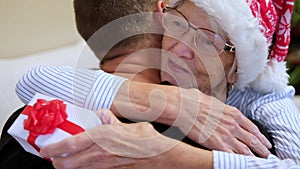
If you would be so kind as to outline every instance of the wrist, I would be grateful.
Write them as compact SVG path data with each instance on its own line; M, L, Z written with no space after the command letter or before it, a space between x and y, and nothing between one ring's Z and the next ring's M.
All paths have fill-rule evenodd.
M166 86L160 85L160 88L159 88L163 94L164 97L160 99L164 101L162 102L160 102L158 101L157 105L153 105L157 107L164 105L163 111L162 112L160 116L156 121L157 122L169 125L174 125L174 124L176 121L180 112L181 106L182 93L180 88L176 86Z
M209 106L210 106L207 95L203 93L197 89L190 89L178 88L177 97L173 97L173 98L170 105L167 110L167 112L171 111L175 116L176 113L176 119L174 119L174 121L173 125L178 127L182 130L185 131L185 130L189 131L195 122L199 115L203 113L203 108Z
M165 86L161 85L144 83L140 82L132 81L125 81L121 86L117 93L112 105L111 109L117 117L123 117L131 119L151 121L155 121L161 123L170 125L176 120L178 113L180 109L180 105L181 95L180 88L173 86Z

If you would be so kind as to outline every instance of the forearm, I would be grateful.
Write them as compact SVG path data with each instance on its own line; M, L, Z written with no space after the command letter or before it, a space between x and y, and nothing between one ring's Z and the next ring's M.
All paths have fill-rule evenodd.
M174 153L174 157L173 158L175 159L174 164L176 164L174 168L194 169L200 169L198 168L205 169L213 169L213 155L212 151L209 151L201 149L186 145L183 142L180 146L179 151L176 153Z
M77 82L84 83L79 90L78 86L75 81L75 69L71 67L67 66L38 66L33 68L27 72L23 76L18 82L16 86L16 92L18 96L24 104L28 103L36 93L39 93L58 98L68 102L73 103L79 106L83 107L85 100L84 100L86 96L81 96L86 94L90 90L89 87L94 82L93 76L87 76L82 80ZM77 74L81 77L85 72L78 71Z
M86 108L90 110L97 110L100 108L110 108L112 101L120 86L126 78L119 77L104 72L100 70L96 71L92 70L76 69L72 67L66 66L39 66L32 69L25 74L18 82L16 88L16 92L25 105L29 102L36 93L39 93L54 97L69 102L78 106Z

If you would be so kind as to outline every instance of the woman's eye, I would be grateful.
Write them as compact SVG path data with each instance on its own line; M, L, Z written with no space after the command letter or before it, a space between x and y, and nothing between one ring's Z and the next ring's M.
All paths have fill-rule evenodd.
M205 35L201 33L198 33L196 37L196 44L201 46L203 45L210 46L214 46L214 42Z

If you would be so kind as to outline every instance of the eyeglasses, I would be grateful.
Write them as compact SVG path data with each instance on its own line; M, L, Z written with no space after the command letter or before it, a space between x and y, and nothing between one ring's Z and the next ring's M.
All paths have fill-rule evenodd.
M163 26L167 32L168 31L171 34L176 36L180 36L186 32L191 28L196 31L195 32L194 37L194 42L195 46L199 49L203 49L204 45L209 45L209 46L213 45L218 53L219 54L225 51L235 52L235 47L232 45L228 43L218 34L213 31L206 28L198 27L198 28L192 25L191 24L185 16L178 10L174 8L169 7L165 7L167 8L164 8L163 13L170 11L171 14L165 15L163 18Z

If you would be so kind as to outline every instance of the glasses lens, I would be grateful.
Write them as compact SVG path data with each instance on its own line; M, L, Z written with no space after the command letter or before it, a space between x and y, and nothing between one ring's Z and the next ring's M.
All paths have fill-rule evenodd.
M198 29L196 32L195 39L195 43L197 47L202 49L204 48L208 48L214 47L216 49L217 53L221 53L223 50L225 46L225 41L217 34L208 30L202 29Z
M166 30L173 35L180 35L184 33L188 28L188 23L179 13L175 12L173 12L173 10L167 13L166 14L163 19L163 25Z

